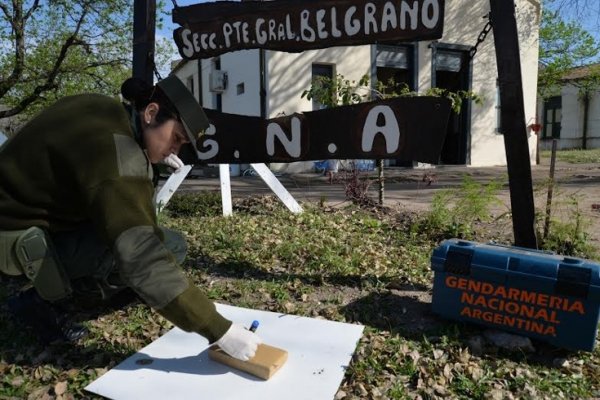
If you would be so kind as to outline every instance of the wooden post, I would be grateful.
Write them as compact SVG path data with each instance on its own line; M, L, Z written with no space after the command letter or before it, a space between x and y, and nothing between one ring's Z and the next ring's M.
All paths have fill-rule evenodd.
M379 191L379 197L378 195L379 204L383 206L384 202L385 192L384 169L384 160L382 159L378 159L377 162L378 175Z
M133 40L133 77L138 78L152 85L153 83L155 40L156 0L134 0L134 10L133 21L134 25Z
M508 172L513 223L514 241L517 246L536 249L538 244L535 232L535 214L530 157L527 136L526 120L525 116L518 35L515 12L515 0L490 0L491 10L491 17L493 29L497 63L501 105L501 125L503 130Z
M553 195L554 180L555 170L555 165L557 146L557 139L553 139L552 144L552 148L550 169L547 199L545 220L543 234L543 238L545 242L549 233L550 222L551 216L551 210Z

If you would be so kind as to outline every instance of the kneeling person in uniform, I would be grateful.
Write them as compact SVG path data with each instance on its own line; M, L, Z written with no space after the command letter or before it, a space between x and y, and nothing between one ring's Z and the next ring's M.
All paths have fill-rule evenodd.
M232 356L244 360L252 357L260 340L256 334L224 318L202 291L184 276L180 267L187 250L184 238L176 232L158 227L154 205L153 164L165 161L175 167L183 165L177 156L183 144L190 143L195 147L197 138L209 126L205 114L192 95L177 77L171 76L152 86L131 78L123 84L122 93L129 105L103 95L85 94L63 98L43 111L0 147L0 270L4 275L25 276L31 284L7 302L15 317L31 327L43 342L78 338L78 332L63 326L56 305L69 300L75 283L84 279L94 281L105 299L125 287L131 288L144 302L181 329L200 334Z

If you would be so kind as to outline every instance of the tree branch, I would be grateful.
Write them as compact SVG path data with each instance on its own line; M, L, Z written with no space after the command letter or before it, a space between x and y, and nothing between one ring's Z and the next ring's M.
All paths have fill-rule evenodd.
M39 0L35 0L33 5L32 6L26 13L23 19L25 21L26 21L30 18L32 14L39 6Z
M44 83L35 87L32 93L26 96L14 107L8 110L0 111L0 119L15 115L21 112L32 103L44 92L58 87L55 80L60 70L60 68L67 55L69 49L77 40L77 36L86 17L88 9L84 8L73 33L67 38L63 44L56 60ZM16 80L10 84L10 86L4 83L0 84L0 99L16 82ZM3 93L4 86L8 87ZM20 73L22 72L22 64Z
M37 86L32 93L24 98L14 107L8 110L0 111L0 119L10 117L18 114L25 110L25 108L35 101L36 99L40 97L40 94L51 89L54 89L58 87L58 85L54 83L45 83L47 84Z
M11 20L11 25L12 25L15 37L15 63L11 75L5 80L0 83L0 99L17 83L23 72L24 64L25 45L24 34L24 22L22 18L22 3L15 0L13 0L13 16Z
M12 17L10 11L5 3L0 3L0 10L2 10L10 24L14 27Z

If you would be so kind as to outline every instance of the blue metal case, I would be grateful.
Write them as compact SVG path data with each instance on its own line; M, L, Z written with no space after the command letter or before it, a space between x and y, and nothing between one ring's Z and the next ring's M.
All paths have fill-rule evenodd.
M434 312L448 318L476 323L532 337L564 348L592 351L594 347L600 312L600 265L583 259L562 256L547 252L521 248L451 239L443 242L434 250L431 259L432 268L435 273L432 304Z

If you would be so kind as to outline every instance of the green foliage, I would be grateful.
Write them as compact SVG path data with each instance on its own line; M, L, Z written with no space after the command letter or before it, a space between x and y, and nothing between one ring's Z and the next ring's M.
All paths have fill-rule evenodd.
M538 91L541 97L547 98L558 94L561 82L566 72L572 68L595 62L600 50L600 45L596 39L582 27L579 21L564 21L558 12L543 8L540 30L539 59L541 66L538 78Z
M483 100L480 96L470 91L463 91L453 92L445 89L437 88L431 88L427 90L422 94L410 90L408 86L404 83L398 84L392 77L386 82L377 81L377 89L371 89L369 86L369 79L368 75L364 75L358 82L349 80L339 73L335 79L321 76L315 77L310 88L304 91L300 97L305 97L309 100L314 100L327 107L333 107L341 105L350 105L372 100L376 98L385 99L400 97L432 96L437 97L447 97L451 102L452 110L459 114L464 100L471 100L478 104L482 104Z
M574 150L563 150L557 151L556 159L565 162L574 164L583 163L600 163L600 149L590 149L586 150L576 149ZM551 152L547 151L541 152L541 157L546 158L551 158Z
M470 100L479 105L483 104L483 98L472 91L468 91L462 90L455 92L440 88L430 88L422 94L424 96L445 97L451 101L451 109L457 114L461 112L462 105L465 100ZM391 78L386 82L377 81L377 89L378 97L386 99L388 98L401 97L411 97L420 96L416 91L411 91L407 84L403 83L398 85L393 78Z
M364 75L358 82L347 79L342 75L338 74L335 79L323 76L318 76L314 78L310 88L302 92L301 98L305 97L309 100L314 100L328 108L334 107L340 105L348 105L361 103L369 97L368 87L369 80L368 75ZM366 94L359 94L360 91L366 92Z
M221 215L222 209L221 196L219 192L202 192L198 193L187 193L177 194L173 196L165 208L165 210L170 217L178 218L208 216L214 216Z
M259 267L269 271L284 271L288 274L319 280L335 280L341 277L370 277L377 278L399 276L410 282L424 282L430 274L427 256L429 245L413 238L410 243L405 243L405 231L377 219L370 214L354 207L344 212L325 213L307 204L303 213L296 215L283 208L272 209L269 198L264 198L265 212L259 211L257 203L251 209L238 206L234 218L226 218L216 214L178 220L178 227L189 235L188 245L191 258L207 254L216 262L221 263ZM243 267L244 271L248 271L250 267Z
M208 212L198 216L164 217L169 227L185 233L190 247L184 273L214 301L253 309L360 324L365 328L336 398L359 399L513 398L518 399L568 398L572 399L595 398L600 392L600 348L592 353L547 351L543 345L533 354L509 354L487 343L482 354L471 354L469 341L481 333L478 326L448 323L430 316L430 296L432 276L429 257L436 243L427 231L423 236L411 233L404 214L391 210L386 213L366 212L356 208L324 208L303 204L306 211L298 216L276 206L272 198L249 197L238 203L235 215L227 218ZM58 398L56 389L67 386L62 398L95 398L82 388L172 328L172 324L138 301L118 309L103 308L101 314L82 311L76 317L89 321L90 336L73 345L40 346L25 337L24 330L9 317L5 307L0 308L0 398ZM6 280L0 279L0 301L12 290ZM564 358L563 367L553 367L557 359Z
M579 201L576 195L569 195L562 206L564 209L562 213L555 213L551 220L548 234L546 238L542 240L541 248L555 252L561 255L578 257L590 259L597 257L597 252L594 246L590 242L590 236L587 230L590 226L590 222L579 207ZM543 224L544 218L539 217L538 225ZM545 218L545 213L539 213L540 217L543 215Z
M5 2L5 12L0 14L0 42L4 44L0 49L0 103L7 107L9 112L26 117L31 115L63 96L85 92L94 92L117 96L121 84L130 74L130 60L132 37L132 3L125 0L104 0L91 2L82 0L49 0L37 2L27 1ZM0 113L0 117L10 115Z
M484 185L474 181L470 176L465 176L460 188L443 190L435 194L432 201L431 210L415 227L421 234L426 232L434 237L443 237L472 238L474 230L474 222L482 220L490 220L490 206L495 203L502 204L497 196L502 184L498 181L492 181Z

